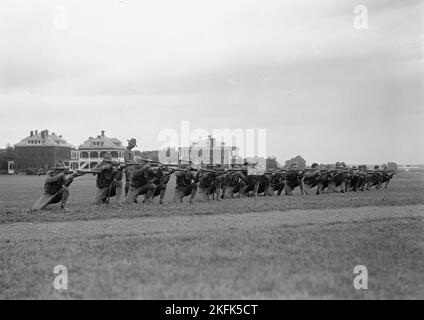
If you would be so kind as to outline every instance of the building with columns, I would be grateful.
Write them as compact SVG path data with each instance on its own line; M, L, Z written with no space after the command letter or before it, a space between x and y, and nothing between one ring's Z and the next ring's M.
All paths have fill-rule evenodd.
M226 146L224 142L217 144L216 139L209 135L207 139L194 143L189 147L180 147L178 151L179 153L179 158L182 162L186 162L191 161L194 165L199 167L209 165L220 164L225 167L229 167L233 164L238 163L242 163L242 159L238 156L239 148L234 146Z
M71 169L76 170L88 170L94 168L98 164L102 162L104 154L108 152L112 155L113 161L120 162L124 162L124 155L125 147L123 146L121 141L116 138L110 138L105 135L105 131L101 131L101 134L96 137L91 137L81 145L79 146L77 150L72 150L71 155L71 159L70 163Z

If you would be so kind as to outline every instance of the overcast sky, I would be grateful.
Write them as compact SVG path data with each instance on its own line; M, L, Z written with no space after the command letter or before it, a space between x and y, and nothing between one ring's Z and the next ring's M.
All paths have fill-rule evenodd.
M267 154L276 156L280 162L300 154L309 162L381 163L391 161L402 163L424 163L424 63L423 10L422 1L359 1L341 0L300 1L200 0L110 1L42 1L2 0L0 6L0 147L18 142L32 130L48 129L61 135L74 146L105 129L108 136L124 140L134 136L139 142L139 149L156 149L164 144L157 139L160 131L166 128L179 130L181 121L190 121L190 128L219 129L267 129ZM352 8L361 3L368 9L368 29L357 30L353 26L355 15Z

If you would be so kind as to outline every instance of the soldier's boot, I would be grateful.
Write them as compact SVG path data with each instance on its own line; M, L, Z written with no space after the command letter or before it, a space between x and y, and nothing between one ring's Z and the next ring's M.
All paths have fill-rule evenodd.
M122 181L117 181L116 184L116 200L119 205L121 202L122 195L123 191L123 186Z
M288 185L286 184L284 188L285 194L285 195L290 196L294 195L293 194L292 192L292 188Z
M221 201L222 197L222 189L220 188L216 188L215 192L214 194L216 195L216 199L217 201Z
M319 184L317 185L317 189L316 193L317 195L321 194L323 186L321 185L323 184Z
M238 198L242 198L247 186L246 185L244 182L242 183L241 184L239 188L239 191L237 197Z
M69 199L70 193L69 189L66 187L65 186L62 193L61 204L60 208L63 210L68 211L68 208L66 206L67 200Z
M163 204L163 201L166 193L166 189L161 189L160 193L160 197L159 202L161 204Z
M126 181L125 188L125 196L126 198L130 189L130 181Z
M342 182L340 188L340 193L345 193L345 182Z
M257 197L260 183L258 182L260 181L257 181L254 186L253 191L253 197Z
M150 203L152 201L154 193L154 189L150 188L149 188L143 201L143 203Z
M197 193L197 188L193 188L191 192L190 198L189 202L192 203L194 202L194 199Z
M284 190L285 186L285 185L283 182L279 187L277 194L279 197L281 195L283 190Z

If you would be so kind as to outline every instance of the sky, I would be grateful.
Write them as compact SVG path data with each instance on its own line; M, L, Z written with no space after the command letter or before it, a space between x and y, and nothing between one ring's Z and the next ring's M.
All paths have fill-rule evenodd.
M390 161L405 164L424 164L424 69L423 2L413 0L399 1L301 0L277 1L227 0L131 1L127 0L55 1L2 0L0 6L0 148L9 143L14 144L29 135L29 131L47 129L61 135L74 146L105 130L108 137L117 137L123 141L135 136L140 150L158 149L165 144L158 137L168 128L180 133L181 123L187 120L192 130L199 128L210 132L214 129L266 130L266 153L281 162L301 154L308 162L331 163L342 161L349 163L384 163ZM359 16L353 9L360 4L366 7L368 28L354 28Z

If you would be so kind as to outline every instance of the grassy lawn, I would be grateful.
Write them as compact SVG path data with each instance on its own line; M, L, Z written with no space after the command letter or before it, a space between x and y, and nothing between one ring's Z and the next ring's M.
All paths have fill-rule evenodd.
M58 211L57 205L44 212L29 214L28 210L43 192L43 185L45 177L31 176L0 176L0 224L16 222L59 221L105 219L119 217L131 218L145 216L194 215L222 213L239 213L265 211L284 211L292 209L319 209L369 206L387 206L417 204L424 204L424 175L420 173L400 173L392 180L387 189L379 191L374 190L362 192L353 192L346 194L332 194L301 196L298 191L293 197L280 196L237 199L230 199L219 202L213 201L205 203L185 204L174 204L171 200L173 195L174 181L169 182L165 205L147 205L139 204L127 206L121 209L115 207L112 200L110 207L93 208L91 204L96 190L94 176L88 176L77 179L71 187L71 197L68 204L70 212L66 213Z
M0 298L59 298L63 299L100 298L199 299L208 298L216 299L309 298L368 298L373 299L424 298L424 220L420 218L401 218L397 219L349 223L330 223L322 225L272 225L243 229L218 227L205 232L193 232L138 234L126 234L121 236L99 235L92 236L23 241L0 242L0 261L2 268L0 274ZM69 290L60 292L53 289L53 267L59 263L68 267ZM360 264L367 266L369 274L368 291L358 291L353 288L353 267Z
M215 299L346 298L373 299L424 298L424 220L423 216L424 192L423 174L398 174L386 190L351 193L285 197L265 197L227 200L219 202L171 204L172 185L165 205L145 205L139 204L119 209L115 207L93 209L90 204L95 191L93 177L85 177L73 183L69 214L52 209L42 213L30 214L26 211L41 194L44 177L0 177L0 299L52 298L67 299L93 298L196 299L210 298ZM69 290L60 292L53 289L53 268L60 263L68 267ZM368 291L358 291L353 288L353 268L357 265L366 265L369 273Z

